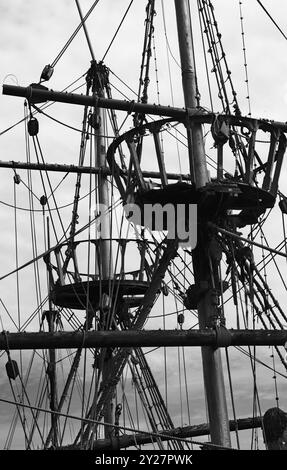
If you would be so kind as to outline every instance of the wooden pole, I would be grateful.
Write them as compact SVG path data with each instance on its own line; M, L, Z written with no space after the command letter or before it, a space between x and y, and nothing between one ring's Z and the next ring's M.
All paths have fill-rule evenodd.
M110 169L106 167L102 168L95 167L71 165L50 163L36 163L26 162L6 161L0 160L0 168L24 169L28 169L34 171L38 171L42 170L56 172L72 173L93 174L101 174L109 177L112 173ZM190 181L190 174L170 173L165 174L169 180L183 180ZM150 171L142 171L143 178L144 177L156 179L161 179L162 175L158 172ZM126 174L123 170L122 175ZM134 175L134 172L131 172L131 175Z
M100 439L94 442L93 450L101 450L122 449L137 445L138 446L154 442L154 438L143 434L130 435L126 434L118 437L106 440ZM171 437L184 438L191 438L210 434L210 427L207 423L177 428L170 430L165 430L161 432L166 436L161 437L161 441L166 441L173 438ZM236 420L231 420L229 423L230 431L253 429L262 427L262 419L259 417L244 418Z
M101 218L98 258L100 279L111 279L113 266L112 259L112 251L110 239L112 239L111 228L110 213ZM96 166L101 169L106 170L107 166L105 140L103 136L105 132L105 110L101 108L95 108L95 115L96 120L95 135ZM105 207L110 207L109 194L109 185L106 174L100 172L97 177L97 181L98 203ZM110 299L106 298L105 293L100 300L100 329L109 329L108 319L111 306ZM109 350L105 348L101 351L103 358L102 380L103 384L107 380L112 364L112 359L109 355ZM97 65L96 67L100 67L96 73L99 78L95 78L95 83L99 82L92 92L103 98L104 96L104 77L101 71L101 67ZM106 403L104 414L104 422L113 424L113 398ZM113 427L105 425L104 430L105 438L111 438L113 431ZM98 390L96 386L94 400L96 401L98 397Z
M51 411L58 411L57 398L57 386L56 363L56 353L55 348L49 348L49 360L47 370L47 374L49 379L50 387L50 407ZM52 412L51 417L52 443L55 449L58 445L58 416L53 413ZM52 335L55 331L55 316L57 312L51 309L45 312L46 317L48 324L49 331Z
M16 96L26 98L30 103L51 101L77 105L88 106L136 113L170 117L182 122L193 121L204 123L212 123L216 114L212 112L207 112L197 108L178 108L170 106L165 106L146 103L138 103L133 101L121 100L106 98L101 98L97 96L90 96L50 90L45 87L41 88L37 88L38 86L19 87L14 85L3 85L2 91L4 95ZM287 125L285 122L273 121L265 119L256 119L223 114L222 116L232 125L243 125L247 123L251 125L257 124L260 129L271 131L275 128L277 128L284 132L287 132Z
M50 101L60 102L77 105L88 106L99 108L114 109L121 111L133 112L137 113L157 115L174 117L180 120L185 119L187 114L185 109L171 107L169 106L161 106L152 104L138 103L132 101L128 101L104 98L97 96L92 96L54 91L46 88L38 88L34 86L22 87L11 85L3 85L3 95L9 95L23 97L30 101L36 103ZM194 114L201 114L196 110Z
M204 382L209 414L211 439L212 443L227 447L231 446L226 399L221 360L221 353L219 349L215 350L209 347L202 347L202 355ZM190 13L189 0L175 0L175 4L182 73L182 79L185 104L186 108L196 109L199 105L195 65ZM209 260L206 254L208 240L205 238L207 220L203 220L199 229L197 246L193 252L193 260L195 280L195 285L202 286L207 286L206 291L198 305L199 326L203 329L208 327L215 312L210 293L212 286L212 275ZM187 133L189 148L190 172L197 188L202 188L209 182L201 124L192 121L187 123ZM213 268L218 271L218 265Z
M232 346L268 346L272 345L279 346L284 346L287 341L287 330L229 330L228 336L223 335L214 329L208 328L199 330L134 330L116 331L112 330L108 331L88 331L56 332L52 333L46 332L30 332L10 333L5 331L0 334L0 350L39 349L84 348L107 347L153 347L157 346L161 347L194 346L198 347L203 346L210 346L215 353L216 348Z
M56 349L49 349L49 359L48 366L46 372L49 380L50 386L50 407L51 411L58 411L57 394L57 377L56 370L57 372ZM58 312L55 310L53 308L51 297L51 282L50 271L47 272L48 278L49 304L49 310L45 312L45 317L48 324L48 328L49 332L53 334L56 330L56 316ZM51 437L53 446L55 449L58 445L58 416L53 413L51 415ZM48 216L47 221L47 237L48 251L51 247L50 240L50 220Z

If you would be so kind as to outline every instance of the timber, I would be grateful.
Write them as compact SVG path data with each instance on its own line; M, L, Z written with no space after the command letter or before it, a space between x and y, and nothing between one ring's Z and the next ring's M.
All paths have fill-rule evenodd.
M220 349L202 344L202 360L204 381L210 427L211 443L227 447L231 447L228 413ZM181 64L182 82L186 109L193 109L199 107L199 97L195 69L195 54L192 31L192 24L189 0L174 0L176 13L178 37ZM212 284L211 273L211 258L209 258L209 244L210 240L207 236L206 224L209 218L204 218L198 228L198 239L196 247L192 253L194 276L194 282L199 285L204 284L208 287L198 304L198 313L199 327L204 329L211 325L211 320L217 313L212 302L210 293ZM193 182L197 189L202 188L208 184L209 180L204 144L202 125L198 121L190 120L187 126L187 133L190 173ZM218 276L219 262L213 262L214 276Z
M40 89L34 86L22 87L11 85L3 85L3 95L9 95L23 97L32 102L41 102L52 101L85 106L89 106L97 108L114 109L131 113L137 113L175 117L179 120L182 120L186 118L187 114L185 109L177 108L166 106L161 106L153 104L147 104L121 100L104 98L96 95L90 96L79 94L67 93L44 89ZM198 114L198 110L194 110L192 114Z
M148 347L209 346L213 348L232 346L248 346L252 345L259 346L283 346L287 341L287 331L283 330L229 330L229 342L224 344L218 342L218 334L216 330L207 328L199 330L132 330L118 331L56 332L52 333L46 332L30 332L10 333L5 331L0 334L0 350L15 350L65 348L120 347Z
M0 160L0 168L24 169L28 169L34 171L39 171L43 170L46 171L59 172L70 173L93 174L98 174L100 173L109 176L113 174L110 169L106 168L72 165L61 164L51 163L36 163L26 162L6 161ZM191 176L187 174L171 173L167 173L167 178L171 180L184 180L189 181ZM161 175L159 172L149 171L142 171L142 175L148 178L161 179ZM121 175L125 175L127 173L122 170ZM131 172L132 176L135 172Z
M130 435L126 434L118 437L119 438L105 439L95 441L93 445L93 450L99 450L122 449L137 445L142 445L154 442L154 437L138 433L140 434ZM210 425L205 423L196 425L177 428L170 430L165 430L158 433L166 435L161 438L161 441L166 441L173 437L182 438L192 438L202 436L210 435ZM236 420L229 421L230 431L253 429L262 427L262 419L259 417L249 417Z
M151 104L140 103L133 101L120 100L107 98L101 98L96 95L92 96L55 91L47 89L39 89L32 86L24 87L20 87L13 85L3 85L2 91L4 95L16 96L25 98L31 102L42 102L51 101L64 103L123 111L130 113L140 113L174 118L181 122L186 123L190 120L200 123L212 123L216 115L214 112L208 112L200 108L195 108L191 107L181 108ZM257 124L259 129L270 131L275 128L279 129L284 132L287 132L287 122L273 121L265 119L257 119L246 117L222 114L221 116L232 125Z

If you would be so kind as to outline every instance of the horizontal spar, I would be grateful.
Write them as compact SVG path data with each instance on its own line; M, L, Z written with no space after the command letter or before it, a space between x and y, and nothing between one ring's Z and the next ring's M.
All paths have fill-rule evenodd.
M261 330L228 330L224 328L216 329L190 330L143 330L113 331L61 332L50 333L48 332L29 332L11 333L3 331L0 335L0 350L39 349L83 348L106 347L153 347L202 346L221 347L259 345L257 346L284 345L287 341L287 331Z
M112 437L108 439L98 439L93 442L93 450L101 451L122 449L134 446L143 445L154 442L155 437L139 433L137 434L124 434L118 437ZM167 441L174 437L182 439L191 438L208 435L210 434L210 425L205 423L196 425L177 428L159 431L158 436L163 441ZM249 417L229 421L230 431L253 429L262 427L262 419L259 417ZM80 448L80 445L68 445L61 447L61 450L75 450Z
M131 113L135 112L138 113L162 116L173 117L181 121L186 119L187 115L186 109L176 108L168 106L163 106L152 104L138 103L133 101L129 101L113 99L101 98L95 95L93 96L54 91L46 88L39 88L36 86L20 87L12 85L3 85L3 94L8 95L22 97L26 98L28 101L36 103L50 101L86 106L97 107L109 109L114 109ZM196 109L189 111L189 115L196 114L194 115L203 114Z
M33 84L27 87L21 87L13 85L3 85L3 95L17 96L25 98L32 103L39 103L48 101L59 102L70 104L110 109L132 113L146 114L172 118L185 123L189 119L195 120L202 123L212 123L216 115L201 108L178 108L170 106L165 106L147 103L139 103L134 101L111 99L95 96L90 96L50 90L43 86ZM227 115L221 115L227 120L230 125L238 125L242 126L255 125L262 129L271 131L275 128L280 129L284 132L287 132L287 123L268 120L266 119L256 119L239 116Z
M109 98L102 98L96 95L90 96L51 90L41 85L33 84L27 87L22 87L14 85L3 85L3 95L18 96L26 99L31 103L44 103L48 101L86 106L97 108L114 109L120 111L125 111L130 114L133 113L148 114L156 116L169 117L181 122L186 123L187 119L203 123L212 123L217 115L212 112L208 112L202 108L175 108L172 106L164 106L148 103L138 103L134 101L121 100L117 100ZM248 117L228 115L220 115L231 125L241 126L259 125L260 129L272 131L275 128L287 132L287 122L272 121L267 119L255 119Z
M137 445L142 445L154 442L154 438L147 435L140 434L130 435L125 434L116 438L104 439L99 439L94 442L93 446L93 450L105 450L126 448ZM161 431L165 436L160 438L163 441L167 441L169 435L171 440L172 437L183 438L191 438L210 434L210 429L209 424L203 424L195 425ZM236 421L232 420L229 423L230 431L253 429L262 427L262 419L259 417L242 418ZM70 448L66 445L66 449ZM159 437L161 433L159 432Z
M6 161L0 160L0 168L25 169L36 171L42 171L40 170L48 171L70 173L97 174L102 173L100 174L110 175L113 173L107 168L101 168L94 167L73 165L50 163L36 163L26 162ZM190 175L186 174L171 173L167 173L168 179L175 180L190 180ZM143 171L142 173L144 177L148 177L158 179L162 178L159 172L147 171ZM125 172L121 172L122 175L126 174ZM134 174L133 172L130 174Z

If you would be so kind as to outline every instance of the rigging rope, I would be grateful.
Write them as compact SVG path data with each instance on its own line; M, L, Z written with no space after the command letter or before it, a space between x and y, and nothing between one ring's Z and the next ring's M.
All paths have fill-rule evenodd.
M258 3L268 16L272 22L280 32L285 39L287 40L287 36L285 34L279 26L278 24L273 18L266 8L262 3L260 0L257 0Z
M42 114L48 118L61 125L77 132L83 133L82 129L76 128L62 121L61 121L46 113L40 108L39 109L36 105L32 104L32 106L37 112ZM114 139L115 136L103 135L101 136L110 139ZM88 136L92 136L95 135L91 132L87 132L89 131L87 129L86 135Z
M261 244L246 238L245 238L240 235L217 226L215 224L211 223L210 222L210 226L214 228L218 231L224 234L226 234L233 238L238 239L249 244L253 245L268 251L271 253L273 253L283 257L286 258L287 256L286 254L281 252L276 249L271 248L267 246L261 245Z
M271 350L271 354L270 356L272 360L273 370L273 374L275 393L275 397L277 408L279 405L279 400L277 382L277 378L275 366L274 349L272 345ZM263 272L264 278L265 283L267 284L267 274L264 257L264 252L262 249ZM263 241L263 232L261 229L261 241ZM267 291L266 297L268 304L269 302L268 297L268 293ZM270 311L269 313L268 309L266 313L270 316ZM272 323L271 322L269 318L269 323L271 327ZM284 226L283 229L284 231Z
M127 8L115 33L108 47L107 48L105 53L103 57L101 62L103 62L105 59L116 37L129 11L131 6L132 6L133 0L131 0Z
M141 65L140 68L139 87L137 95L137 102L147 103L148 97L148 86L150 81L149 76L150 63L151 53L151 47L153 32L154 31L153 20L156 13L154 7L155 0L149 0L146 9L145 31L143 48ZM142 124L143 120L142 117L138 124Z
M29 118L28 115L27 116L21 119L14 124L12 125L0 132L0 136L4 135L7 132L11 130L15 127ZM80 78L75 79L72 83L68 85L63 89L60 91L64 92L68 90L68 88L72 86L82 78L86 75L86 72L79 77ZM42 105L39 109L43 110L55 104L55 102L50 102ZM71 93L75 92L78 89L84 85L79 85L81 86L74 88L76 89L71 90Z
M212 95L210 79L208 71L208 67L206 50L204 40L203 22L202 18L200 14L200 8L199 10L200 5L199 4L199 0L197 0L198 12L199 21L200 27L201 36L203 53L204 54L205 70L207 79L209 95L211 109L213 113L214 108L213 106L213 102Z
M256 403L258 404L259 414L261 418L262 422L262 428L264 434L264 429L262 415L260 402L257 384L256 379L255 367L253 366L255 365L257 361L255 356L251 354L251 348L249 345L248 348L249 353L248 355L250 360L253 379L253 410ZM241 295L239 295L241 307L242 308L243 320L245 328L247 328L246 317L245 319L243 305ZM252 447L253 443L251 443ZM254 357L254 362L253 360ZM252 432L253 434L253 429Z
M250 100L249 79L248 74L247 57L246 50L245 37L245 33L244 29L242 5L243 2L240 0L239 1L240 18L241 28L242 43L243 51L244 63L245 77L245 81L247 94L246 98L248 102L248 116L251 116L251 104Z
M238 424L236 414L233 386L232 381L230 364L228 348L225 348L226 360L227 366L228 376L230 391L231 401L233 414L233 418L235 423L235 429L236 437L237 447L240 451L240 444L238 428Z
M245 350L244 349L243 347L235 346L236 349L246 356L250 357L257 362L257 363L270 370L273 372L273 367L269 366L269 365L262 361L257 358L255 358L252 354ZM285 375L276 369L276 374L281 376L282 378L287 379L287 375Z
M27 170L28 182L27 190L28 188L29 192L28 192L30 211L30 225L31 237L32 249L33 257L37 256L37 240L35 218L35 214L31 211L34 207L34 193L32 184L32 180L31 171ZM40 278L38 262L36 262L33 267L34 271L35 284L36 288L36 293L37 305L42 305L41 290ZM25 123L25 131L26 153L26 159L29 164L31 160L30 143L28 133L28 122L26 118ZM25 102L24 107L24 113L25 117L28 116L27 104ZM39 311L39 323L41 322L40 318L42 313L41 308Z
M15 206L6 202L0 200L0 204L2 204L8 207L19 210L30 212L43 212L43 209L32 209ZM73 202L70 203L62 206L58 206L57 208L50 208L50 212L57 210L61 210L65 208L69 207L73 205ZM89 195L89 193L88 193L78 199L80 201L88 197ZM92 193L96 191L95 187L92 191ZM66 175L67 176L69 173L66 174ZM49 198L51 196L50 194ZM37 199L39 199L38 196Z
M51 64L51 68L52 66L54 68L73 40L84 24L85 22L92 12L97 4L98 4L99 0L95 0L88 12L86 14L81 22L72 34L64 46L56 57Z
M173 56L170 50L169 43L167 35L167 30L165 12L163 0L161 0L161 5L163 20L164 30L166 43L167 61L168 69L169 83L171 98L172 106L174 106L174 96L172 78L170 61L169 54L169 52L173 58ZM179 133L178 129L176 129L175 139L176 139L177 156L178 160L180 175L182 172L182 167L180 155L179 147L178 143L181 141L177 138L177 133ZM167 132L171 135L172 135L169 131ZM183 137L187 139L186 135Z
M54 251L61 245L61 240L63 239L63 235L62 237L57 243L57 244L52 247L48 250L45 251L36 257L31 260L30 260L19 267L18 270L20 270L26 267L49 254L50 253ZM77 235L81 233L87 229L90 225L90 223L86 224L75 233L75 235ZM0 281L15 273L17 271L13 270L5 275L0 277ZM91 224L96 223L98 218L101 216L97 215L92 219ZM116 206L116 204L121 205L121 201L119 199L118 202L114 203L114 209ZM112 206L111 205L108 209L109 212L112 208ZM70 240L67 236L66 241Z
M81 19L81 23L83 27L87 42L90 52L93 61L94 59L95 61L95 56L93 51L92 44L91 44L84 18L83 17L81 8L78 0L75 0L78 11Z

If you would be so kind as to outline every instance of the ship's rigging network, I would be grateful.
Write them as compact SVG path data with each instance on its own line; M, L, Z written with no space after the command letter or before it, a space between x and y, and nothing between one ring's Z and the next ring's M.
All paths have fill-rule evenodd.
M203 288L195 285L191 248L179 248L176 241L168 239L166 232L130 222L122 204L130 202L144 203L186 201L181 197L195 197L191 188L186 194L186 177L190 170L185 163L188 144L185 119L163 118L135 110L135 103L162 102L158 46L160 42L159 17L162 21L169 89L172 107L176 102L171 62L178 68L179 62L171 44L165 2L149 0L146 4L139 77L130 84L101 60L97 61L89 36L87 18L100 1L95 1L85 17L76 1L81 22L54 60L41 75L40 83L45 85L56 66L82 27L92 60L88 70L63 90L69 92L81 90L85 96L122 97L130 103L128 111L102 110L85 104L81 117L82 127L57 117L57 105L27 98L24 105L24 117L0 134L10 133L16 126L24 126L27 173L15 167L6 174L10 177L12 200L1 196L0 204L7 206L14 237L10 241L15 261L9 272L2 273L1 322L6 348L1 354L1 381L6 366L6 378L0 402L7 404L7 433L1 447L101 449L112 447L183 449L217 447L208 441L209 427L197 424L208 420L201 374L200 356L197 348L126 348L121 347L35 350L31 352L9 350L9 332L21 332L38 329L43 332L121 330L198 329L197 303ZM285 330L287 315L281 301L286 293L284 274L287 253L285 221L287 210L287 199L279 187L279 175L286 146L285 129L272 122L252 119L242 1L237 12L241 27L245 81L247 87L248 117L243 117L213 3L206 0L198 0L198 23L202 44L208 53L205 59L210 99L217 86L217 97L210 102L211 112L200 104L200 82L196 86L197 118L204 126L205 146L211 149L206 156L212 183L208 192L197 202L213 221L209 227L213 242L207 246L206 255L210 268L215 306L211 327L246 329ZM286 384L286 354L283 346L249 347L225 348L224 368L234 448L265 448L262 415L271 406L286 406L280 392ZM80 138L77 167L98 168L98 172L54 175L44 168L51 160L45 139L53 139L56 132L74 142ZM134 6L131 0L126 6L102 57L105 61ZM272 226L282 216L282 235L273 238ZM248 367L249 374L242 393L239 387ZM246 209L255 197L260 197L260 204ZM245 184L252 186L253 193L245 192ZM229 208L227 194L231 194L233 206ZM34 171L33 163L43 166L40 171ZM274 202L277 196L280 200L280 209ZM233 218L224 219L231 209ZM241 193L245 199L236 206ZM218 115L214 110L220 105L222 109ZM176 177L179 185L170 185ZM16 286L11 296L11 284ZM147 178L145 172L155 175Z

